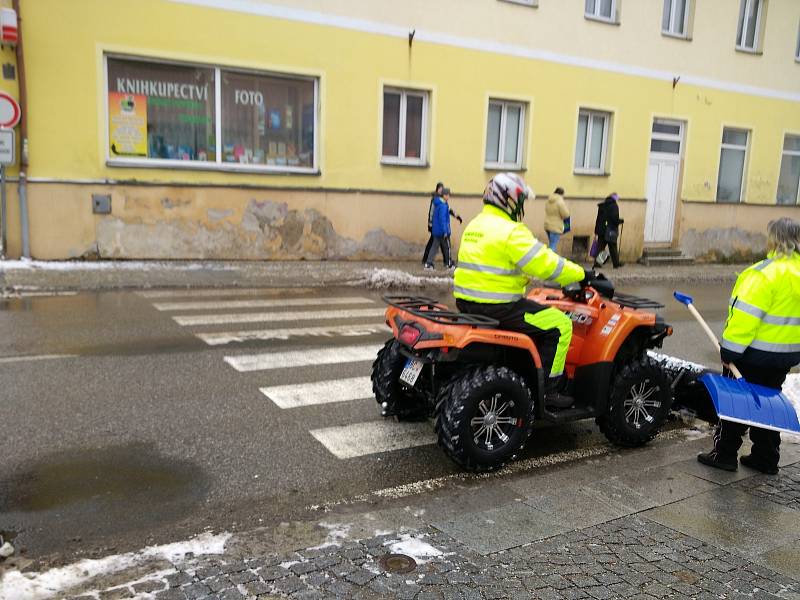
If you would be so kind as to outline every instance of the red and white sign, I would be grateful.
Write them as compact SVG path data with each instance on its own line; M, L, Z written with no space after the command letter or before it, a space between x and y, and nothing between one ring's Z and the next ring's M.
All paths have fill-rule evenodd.
M11 96L4 92L0 92L0 127L11 128L15 127L19 123L21 116L21 110L17 101Z
M16 12L12 9L8 8L2 8L0 11L0 43L16 44L18 41L18 25Z

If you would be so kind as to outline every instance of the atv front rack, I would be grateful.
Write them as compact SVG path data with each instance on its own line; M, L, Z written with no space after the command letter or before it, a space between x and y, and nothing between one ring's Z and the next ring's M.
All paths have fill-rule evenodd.
M438 324L447 325L464 325L481 328L499 328L499 320L481 315L449 311L446 306L433 299L421 296L386 295L382 297L383 301L389 305Z
M659 309L664 308L664 305L656 301L627 294L616 293L613 297L612 301L625 307L636 309Z

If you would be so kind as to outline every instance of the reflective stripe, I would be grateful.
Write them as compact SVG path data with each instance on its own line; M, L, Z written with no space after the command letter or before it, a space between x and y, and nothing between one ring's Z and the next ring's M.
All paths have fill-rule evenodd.
M800 317L779 316L769 314L757 307L737 299L732 303L732 307L750 315L760 319L764 324L779 325L800 325Z
M530 262L534 257L545 245L540 242L536 242L531 248L516 264L521 268Z
M550 280L554 280L558 278L562 272L564 268L565 264L565 260L563 257L559 257L557 266L553 273L546 279Z
M774 260L775 259L765 259L760 263L754 266L753 269L757 271L761 271L762 270L771 264Z
M458 286L454 286L454 292L482 299L492 300L509 301L509 302L518 300L522 298L524 294L507 293L489 292L477 290L474 290Z
M755 340L749 346L755 349L769 352L784 353L800 352L800 344L789 344L773 343Z
M490 266L477 264L475 263L459 262L458 267L464 269L500 275L519 275L520 271L516 269L513 270Z
M742 353L746 350L747 346L739 344L723 339L721 343L721 347L734 352Z

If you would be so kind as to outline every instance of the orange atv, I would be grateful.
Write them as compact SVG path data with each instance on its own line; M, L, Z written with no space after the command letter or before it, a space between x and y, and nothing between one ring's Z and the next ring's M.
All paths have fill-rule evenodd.
M574 402L565 409L543 404L545 375L535 343L526 334L498 329L498 321L485 316L448 311L448 307L427 297L386 296L386 322L395 334L378 353L371 375L373 390L384 415L405 419L434 418L438 441L448 455L463 468L474 471L495 470L516 457L530 435L535 419L559 423L593 417L610 442L629 447L645 444L655 436L667 418L672 402L670 380L659 365L647 357L647 350L659 346L673 329L651 310L664 307L659 303L642 298L615 293L612 284L599 274L587 288L575 283L563 288L536 288L529 292L528 299L563 310L573 321L573 335L567 357L566 373L568 380L566 392Z

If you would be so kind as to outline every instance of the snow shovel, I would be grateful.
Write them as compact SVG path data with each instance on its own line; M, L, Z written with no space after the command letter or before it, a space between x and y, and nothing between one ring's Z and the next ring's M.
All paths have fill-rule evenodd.
M708 390L719 418L725 420L772 430L796 434L800 432L800 422L797 411L792 403L781 391L750 383L744 380L736 366L732 363L728 365L735 379L718 374L708 373L702 375L699 379ZM686 305L689 310L719 351L720 345L714 333L693 305L693 298L675 290L674 295L676 300Z

